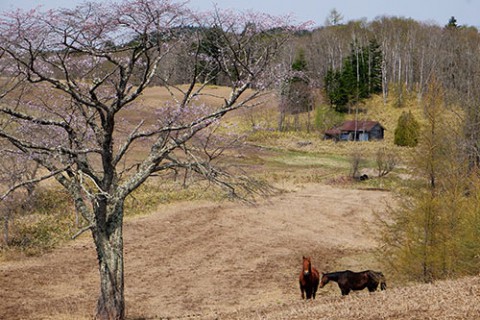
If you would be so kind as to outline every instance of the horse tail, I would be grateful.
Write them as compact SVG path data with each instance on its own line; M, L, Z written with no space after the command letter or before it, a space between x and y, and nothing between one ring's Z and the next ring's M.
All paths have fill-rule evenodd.
M386 290L387 286L386 283L386 279L382 272L378 272L380 282L380 286L381 290Z

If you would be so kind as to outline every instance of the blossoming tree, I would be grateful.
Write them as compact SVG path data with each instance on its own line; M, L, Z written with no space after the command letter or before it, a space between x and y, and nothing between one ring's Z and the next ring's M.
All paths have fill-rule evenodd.
M207 14L194 14L185 5L165 0L127 0L120 3L85 3L71 10L19 11L3 14L0 18L0 61L3 90L0 94L0 137L8 149L23 154L23 159L40 165L39 174L27 183L53 178L70 193L77 211L85 221L83 231L90 231L97 250L101 286L96 311L97 319L121 319L125 318L123 239L122 234L125 198L152 176L170 170L189 169L234 191L235 186L230 177L214 167L208 160L190 149L192 139L216 123L229 112L253 104L269 83L271 67L289 32L285 20L265 15L213 11ZM215 106L201 105L197 99L207 84L219 79L231 89L229 97L221 97ZM141 95L152 84L161 85L172 94L169 102L160 101L154 106L145 106ZM138 123L128 123L123 117L127 108L139 111ZM126 159L130 151L140 145L148 150L143 156ZM140 117L146 107L155 109L156 119ZM214 29L215 37L205 35Z

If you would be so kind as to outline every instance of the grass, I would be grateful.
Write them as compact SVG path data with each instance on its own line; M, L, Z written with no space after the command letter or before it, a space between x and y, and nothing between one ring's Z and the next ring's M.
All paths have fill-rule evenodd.
M356 319L360 320L377 319L477 319L480 312L480 307L476 301L477 296L480 292L480 279L468 277L463 279L446 281L436 284L426 284L390 289L372 294L361 292L351 294L345 297L335 296L321 296L311 303L299 302L288 302L278 305L258 308L256 317L260 319ZM250 314L239 311L235 314L223 318L228 319L237 319L252 318ZM329 284L326 286L335 286L335 284Z
M60 244L68 240L75 230L75 219L74 210L72 206L68 195L63 189L39 187L28 201L31 209L22 209L22 204L17 208L10 222L9 236L10 240L9 246L0 246L0 258L6 259L15 257L19 254L29 256L41 254L54 248Z
M338 169L340 168L345 169L349 167L348 159L339 155L329 154L316 153L300 151L286 151L281 154L275 157L270 160L271 162L290 168L303 168L322 167L325 169Z
M353 153L360 153L362 158L362 170L369 172L369 177L374 177L376 168L375 155L380 148L389 148L401 158L405 157L407 153L405 149L393 146L393 132L396 121L403 110L413 108L418 115L418 110L412 100L407 103L407 107L402 109L384 105L381 97L375 97L365 103L361 117L378 120L386 127L386 140L376 142L344 142L338 143L323 140L321 132L317 131L312 127L310 133L305 130L281 132L274 130L278 116L275 105L275 95L267 95L263 106L253 109L238 110L226 116L224 126L219 131L245 136L246 144L260 148L261 152L240 150L231 150L222 164L229 165L233 163L260 180L274 185L312 183L332 183L346 187L384 189L393 189L400 181L399 175L395 173L380 179L370 179L360 184L343 178L351 175ZM12 231L12 242L8 249L4 246L0 254L4 254L13 250L19 250L27 254L39 254L54 247L70 238L76 228L74 209L68 196L64 191L53 188L43 188L37 193L33 212L16 217ZM139 188L127 199L125 210L127 216L147 214L155 210L160 204L201 199L217 201L224 199L224 195L211 185L204 183L185 185L179 176L176 180L171 177L151 179ZM121 115L133 122L138 122L138 117L146 117L159 102L169 98L169 93L161 88L148 88L142 98L148 107L141 110L127 110ZM211 86L208 90L209 95L201 96L199 102L214 105L218 103L219 97L229 94L226 88ZM146 150L137 149L131 154L135 159L144 154ZM308 121L307 115L301 115L299 121L304 127Z
M230 127L235 129L238 134L246 135L246 143L259 148L252 151L231 151L224 162L232 162L247 169L256 178L278 186L284 184L331 183L349 188L394 190L401 182L405 167L399 166L390 174L382 178L376 178L375 154L381 148L388 148L397 154L401 160L407 157L410 150L393 146L393 132L398 118L402 111L412 109L420 117L420 111L411 100L405 108L395 108L390 105L384 106L380 96L366 102L365 118L378 120L387 128L385 141L361 143L337 143L321 140L321 132L279 132L271 129L275 127L275 111L271 106L257 111L239 111L227 117ZM305 317L323 319L419 319L428 318L449 319L475 319L480 313L478 302L480 284L478 278L464 278L464 279L412 286L398 286L385 292L372 294L363 293L341 298L336 295L322 295L313 303L280 301L274 306L259 306L254 317L250 310L215 317L226 319L242 319L255 317L269 319L299 319ZM16 250L25 255L38 255L68 240L75 230L73 207L70 200L64 191L53 188L46 188L38 191L34 212L16 217L14 232L14 245L0 252L4 259L14 259ZM155 177L136 190L126 201L125 212L128 218L148 214L156 210L160 204L196 200L220 201L224 198L218 190L204 183L185 186L180 176L176 181L170 177ZM359 151L364 159L362 170L368 171L371 179L359 183L350 179L351 155ZM71 306L52 306L51 319L89 319L75 314L76 307L74 302ZM162 99L167 96L165 92L158 92L150 88L144 98L148 100ZM372 253L368 252L361 255L362 260L373 261ZM211 87L217 93L223 93L223 88ZM70 309L73 314L65 315L60 312Z
M27 255L39 255L69 240L76 231L74 208L70 199L64 190L50 187L37 189L35 200L35 211L16 217L12 225L11 242L8 247L4 246L0 252L2 259L14 259L18 254ZM251 172L255 178L279 187L285 184L324 183L334 181L336 177L348 176L349 172L349 160L347 156L333 153L326 153L295 150L287 150L277 147L261 154L256 153L236 160L240 164L250 167L258 167ZM225 199L225 195L216 188L205 182L199 182L189 185L184 185L181 179L174 180L157 177L148 181L127 198L125 206L125 214L127 218L147 214L156 210L159 205L175 202L198 200L221 201ZM350 181L347 187L372 188L387 188L394 183L394 179L386 178L382 179L373 179L364 183L355 185Z
M0 260L13 260L20 256L35 256L40 255L70 240L77 230L77 224L75 210L69 196L63 189L48 187L39 187L36 191L32 200L34 209L16 214L10 223L9 246L0 246ZM170 181L160 183L154 179L143 185L127 198L125 206L125 216L130 217L148 214L155 210L159 205L173 202L197 200L204 200L219 201L223 199L221 193L202 182L192 186L183 186L180 182Z
M181 182L169 181L160 183L154 180L146 183L133 192L126 200L125 209L126 216L129 217L148 214L155 210L160 205L175 202L201 200L219 201L225 198L219 192L207 184L200 182L191 186L184 186Z

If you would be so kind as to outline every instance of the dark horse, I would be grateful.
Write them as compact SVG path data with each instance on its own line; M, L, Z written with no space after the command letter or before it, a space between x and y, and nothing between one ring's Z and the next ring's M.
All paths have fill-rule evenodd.
M304 299L306 293L306 299L311 299L311 298L315 299L316 292L318 288L319 282L319 272L312 266L310 257L303 257L302 270L299 277L299 281L302 299Z
M343 296L344 295L348 295L351 290L362 290L366 288L371 292L373 292L377 290L379 283L381 290L386 290L386 281L383 273L370 270L359 272L353 272L349 270L337 272L327 273L322 273L322 276L320 284L320 288L323 288L329 281L333 281L337 282Z

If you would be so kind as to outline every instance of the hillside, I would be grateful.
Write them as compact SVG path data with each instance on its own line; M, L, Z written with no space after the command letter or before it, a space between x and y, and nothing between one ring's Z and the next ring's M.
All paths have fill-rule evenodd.
M362 183L353 183L346 178L351 170L350 155L360 150L367 160L367 169L375 177L375 166L372 161L376 151L381 147L395 148L391 145L393 128L400 109L386 108L375 98L370 101L365 117L377 119L386 125L388 134L385 142L355 143L335 143L321 140L318 132L304 133L299 132L279 133L272 130L276 119L274 106L270 104L255 111L240 111L226 119L227 123L236 123L240 134L248 133L247 143L241 148L227 151L226 163L238 165L258 178L266 180L283 191L251 205L235 202L224 202L202 195L213 191L197 189L196 200L157 201L158 193L134 195L137 202L148 202L132 207L134 211L147 210L142 214L130 214L125 223L125 290L128 319L298 319L306 317L316 319L473 319L480 317L478 298L480 291L480 279L476 277L425 285L401 283L385 270L374 255L379 231L375 214L381 215L392 201L390 190L400 176L402 169L385 179L375 179ZM98 288L98 269L95 252L89 234L40 256L0 262L0 319L89 319L95 307ZM387 291L370 294L365 290L342 298L335 283L319 290L316 301L301 302L298 280L302 255L309 255L318 269L325 272L348 269L359 271L365 269L383 270L387 277ZM145 96L146 101L159 98L163 93L152 88ZM217 95L222 95L222 88L212 87ZM259 127L267 130L251 131L251 127ZM133 112L126 117L140 116Z
M219 318L224 319L342 319L478 319L480 315L480 309L478 305L478 295L480 291L480 284L479 277L450 281L444 281L433 284L418 285L410 287L394 288L373 294L357 294L342 298L338 297L321 297L322 301L316 301L312 303L293 302L274 306L265 306L254 311L243 311L224 317Z
M389 197L389 192L346 189L320 184L309 184L301 186L288 186L291 191L251 206L232 203L190 202L159 206L154 214L130 219L126 222L125 231L127 319L298 319L306 317L317 319L453 319L473 319L480 314L478 299L480 280L475 278L406 287L388 282L388 291L370 294L366 291L341 297L335 283L320 289L316 301L301 302L297 280L302 255L311 255L316 267L323 271L348 268L355 270L378 267L369 253L375 245L375 234L373 210L381 211ZM0 319L88 319L94 308L98 284L95 254L90 240L87 236L44 256L0 264L0 284L1 289Z

